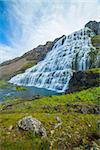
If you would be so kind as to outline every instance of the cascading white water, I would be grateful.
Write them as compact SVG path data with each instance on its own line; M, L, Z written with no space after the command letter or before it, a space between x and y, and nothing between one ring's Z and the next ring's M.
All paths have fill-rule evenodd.
M91 37L95 35L94 34L89 28L85 27L85 28L80 30L80 31L75 32L68 36L64 36L57 41L54 45L51 51L49 52L48 53L44 60L40 62L36 65L26 70L25 73L21 74L19 74L11 79L10 82L19 85L30 86L34 86L38 87L45 88L53 90L60 92L64 92L68 87L68 85L69 81L73 74L73 70L84 70L89 68L89 55L88 53L94 48L91 43Z

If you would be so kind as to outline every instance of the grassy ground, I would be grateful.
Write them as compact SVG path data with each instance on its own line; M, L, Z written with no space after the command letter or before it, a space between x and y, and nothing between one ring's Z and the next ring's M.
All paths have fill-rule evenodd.
M4 80L0 80L0 89L7 89L5 88L9 89L13 89L19 91L27 90L27 88L23 86L13 85L15 84L9 83L9 82Z
M0 80L0 87L1 89L6 88L10 88L14 86L6 81L2 80Z
M99 87L95 88L94 88L75 93L59 96L43 97L39 99L33 100L18 100L14 99L3 103L0 106L1 111L0 114L0 124L1 128L0 129L1 141L0 150L84 150L87 145L88 148L88 145L94 147L96 146L100 148L99 145L99 140L98 125L99 115L91 112L86 114L79 112L81 111L76 112L75 107L81 108L85 106L87 107L91 107L98 106L99 104L100 92L100 88ZM33 135L33 133L21 130L18 129L17 125L17 121L23 117L27 116L31 116L30 115L40 120L47 131L47 138L43 139L37 135ZM54 127L57 123L56 119L55 118L57 115L62 121L62 125L55 129ZM7 105L8 104L11 106L7 107ZM9 128L12 126L12 129Z

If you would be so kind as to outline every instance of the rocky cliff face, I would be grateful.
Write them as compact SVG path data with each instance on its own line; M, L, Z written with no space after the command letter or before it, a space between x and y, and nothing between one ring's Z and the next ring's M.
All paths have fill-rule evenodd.
M100 22L92 21L90 21L84 26L89 28L97 34L100 34Z
M100 79L99 81L100 75L100 68L92 68L94 69L85 70L87 71L82 71L74 72L72 77L70 81L69 82L69 87L67 91L66 89L66 93L70 93L80 91L84 89L87 89L92 87L96 87L97 85L97 88L100 84Z

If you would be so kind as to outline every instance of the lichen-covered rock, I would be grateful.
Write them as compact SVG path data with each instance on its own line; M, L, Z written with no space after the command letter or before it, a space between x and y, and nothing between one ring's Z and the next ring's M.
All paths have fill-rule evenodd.
M47 130L43 127L41 122L35 118L31 117L33 116L27 116L29 117L25 117L19 120L18 123L18 127L24 130L28 131L32 131L37 134L41 136L46 137L47 136L46 131Z

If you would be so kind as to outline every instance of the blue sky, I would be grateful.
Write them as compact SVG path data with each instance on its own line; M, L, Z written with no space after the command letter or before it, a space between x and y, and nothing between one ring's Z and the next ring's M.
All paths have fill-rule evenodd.
M84 27L84 26L88 21L93 20L100 21L100 0L0 0L0 62L16 57L21 55L27 51L35 47L40 44L44 44L49 40L53 40L58 37L63 35L63 34L67 35L74 31L79 30L79 29Z

